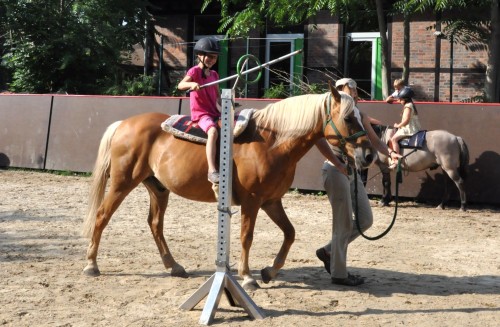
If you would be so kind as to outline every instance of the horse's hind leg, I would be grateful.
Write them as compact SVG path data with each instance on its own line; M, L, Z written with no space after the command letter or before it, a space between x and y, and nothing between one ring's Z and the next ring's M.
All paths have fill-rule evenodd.
M240 240L242 248L240 261L239 262L238 273L243 279L242 285L245 290L254 290L260 287L251 274L249 266L249 254L253 239L254 228L258 210L259 210L259 205L253 201L247 201L242 201L241 212L241 221Z
M281 268L284 266L286 258L295 239L295 230L284 210L281 199L280 200L265 204L261 207L267 214L278 226L284 232L284 240L280 249L273 263L272 267L267 267L261 270L262 281L266 283L275 278Z
M455 184L457 187L459 191L461 203L460 210L462 211L466 211L466 198L465 183L463 179L464 178L461 178L459 173L457 169L447 169L443 168L443 169L450 178ZM442 203L437 207L440 208L444 209L444 205L445 205L449 198L449 192L447 186L448 181L445 178L445 196L444 194Z
M161 256L164 265L166 269L171 269L171 275L177 277L188 277L188 275L183 267L176 262L171 253L167 245L163 232L165 211L168 205L168 201L170 192L154 177L150 177L143 182L150 194L150 208L148 217L148 221L152 234Z
M103 231L109 222L112 216L124 199L138 184L131 184L127 185L123 183L120 186L112 182L110 188L97 212L94 230L87 250L87 265L82 272L89 276L99 276L100 274L96 260L100 241Z

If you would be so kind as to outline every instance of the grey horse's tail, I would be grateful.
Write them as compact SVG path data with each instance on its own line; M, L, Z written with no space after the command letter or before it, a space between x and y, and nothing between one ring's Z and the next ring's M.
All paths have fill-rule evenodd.
M468 171L469 157L469 151L467 146L464 140L459 136L457 136L457 138L460 148L460 164L459 171L460 177L464 180L466 179Z

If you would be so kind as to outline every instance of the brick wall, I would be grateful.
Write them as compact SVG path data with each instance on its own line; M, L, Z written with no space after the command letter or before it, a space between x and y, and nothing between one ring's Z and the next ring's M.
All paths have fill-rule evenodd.
M454 43L452 53L449 39L443 38L437 38L434 34L435 29L428 29L437 22L429 20L417 20L410 23L410 66L409 83L416 91L416 99L423 101L450 101L450 58L453 53L452 102L461 101L476 96L481 95L484 84L487 59L487 51L473 51L460 44ZM391 55L391 79L400 78L402 74L403 62L403 22L395 20L392 24ZM434 98L436 77L438 81L437 99Z
M437 38L430 27L437 24L430 15L421 15L417 17L412 17L410 27L410 65L409 84L415 89L417 101L450 101L450 63L451 49L449 40ZM342 76L343 66L343 47L342 24L327 11L322 11L312 18L304 28L306 54L304 52L304 80L309 83L325 83L328 78L335 79ZM484 85L487 54L485 50L473 51L460 44L453 45L453 101L460 101L481 95ZM185 15L173 15L158 21L157 30L166 36L164 56L172 79L182 77L189 63L187 56L187 45L174 45L188 40L187 36L189 16ZM402 77L403 61L403 23L401 17L394 17L390 25L390 35L391 66L388 70L392 80ZM236 61L246 52L246 40L242 39L230 43L230 75L235 74ZM250 52L263 60L265 55L265 48L258 32L252 32L248 37L253 38L250 42ZM263 94L263 90L258 90L260 84L249 86L248 97L256 97Z
M307 26L306 43L305 64L304 74L308 83L326 83L328 78L336 79L340 76L339 69L342 56L342 43L339 37L339 31L342 27L338 22L337 18L332 16L328 11L322 11L312 19Z

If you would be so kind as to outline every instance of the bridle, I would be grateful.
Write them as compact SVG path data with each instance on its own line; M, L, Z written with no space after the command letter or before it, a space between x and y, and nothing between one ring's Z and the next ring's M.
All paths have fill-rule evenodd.
M332 97L331 93L327 100L326 113L327 117L323 125L323 133L326 129L327 125L331 126L335 132L339 140L340 144L339 148L342 152L342 158L346 164L348 163L347 158L347 151L346 146L348 142L355 142L358 138L367 134L366 130L359 131L351 135L344 137L340 132L331 118L331 101Z

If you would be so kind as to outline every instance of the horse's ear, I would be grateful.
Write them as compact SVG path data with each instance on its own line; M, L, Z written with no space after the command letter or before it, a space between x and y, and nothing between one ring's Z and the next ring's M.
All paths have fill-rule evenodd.
M332 84L331 80L329 80L329 87L332 95L336 102L340 102L341 101L341 97L339 92Z

